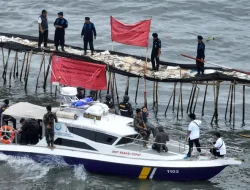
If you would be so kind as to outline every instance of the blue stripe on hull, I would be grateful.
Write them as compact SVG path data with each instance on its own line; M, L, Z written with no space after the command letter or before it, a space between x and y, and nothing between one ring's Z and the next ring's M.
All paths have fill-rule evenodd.
M54 162L58 164L58 162L62 161L70 165L83 165L86 170L90 172L106 174L111 175L117 175L126 176L132 178L138 178L144 166L137 166L126 164L122 164L100 161L84 159L71 157L62 156L56 156L43 154L27 153L7 151L2 151L4 154L13 156L24 157L28 157L39 163L49 163ZM151 179L160 180L176 181L195 180L202 180L209 179L213 177L222 171L226 166L221 166L217 167L197 168L157 168L155 172ZM152 167L150 172L146 178L149 178L154 168Z

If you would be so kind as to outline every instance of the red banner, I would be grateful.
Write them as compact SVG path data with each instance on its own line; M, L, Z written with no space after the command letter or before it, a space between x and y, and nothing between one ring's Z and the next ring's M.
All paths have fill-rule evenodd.
M53 56L52 61L52 65L51 82L58 82L63 85L71 86L76 87L80 86L87 89L96 90L106 90L107 88L106 74L105 69L106 71L106 65L103 65L86 62L57 56Z
M151 19L149 20L145 20L132 24L125 24L119 21L111 16L110 20L111 28L111 37L112 41L118 42L124 44L137 46L148 47L148 43L149 33L150 31Z

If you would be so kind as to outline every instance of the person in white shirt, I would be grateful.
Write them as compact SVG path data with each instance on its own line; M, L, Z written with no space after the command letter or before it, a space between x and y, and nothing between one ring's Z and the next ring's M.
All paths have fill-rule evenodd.
M218 157L224 157L225 154L226 156L226 146L224 142L221 137L221 134L218 132L217 131L214 135L215 142L212 144L214 144L214 148L209 151L215 156Z
M190 119L192 120L189 125L188 129L187 138L186 136L186 141L188 141L189 146L189 150L187 156L183 158L186 159L187 159L191 157L192 149L193 149L193 145L194 143L196 147L198 152L200 153L201 152L199 139L200 137L200 128L201 122L200 120L196 120L196 115L194 113L190 113L192 114L189 114Z

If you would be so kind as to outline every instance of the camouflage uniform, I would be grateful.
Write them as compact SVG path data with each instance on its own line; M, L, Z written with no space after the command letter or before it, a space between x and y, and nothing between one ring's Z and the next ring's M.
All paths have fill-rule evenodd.
M45 129L46 127L45 133L46 139L48 146L53 146L54 144L54 119L56 123L57 121L58 123L58 120L56 114L55 114L51 112L47 112L44 116L43 119L44 125L45 123Z
M149 137L150 133L146 128L145 130L145 126L143 122L142 117L138 117L137 114L134 118L134 127L135 131L136 131L142 135L143 139L143 140L147 141ZM144 128L140 128L137 126L140 126Z

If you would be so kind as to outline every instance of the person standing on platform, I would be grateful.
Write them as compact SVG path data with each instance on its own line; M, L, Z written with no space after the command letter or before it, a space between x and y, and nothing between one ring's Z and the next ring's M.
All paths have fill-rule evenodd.
M200 61L196 60L197 72L198 72L197 75L204 74L204 67L205 51L205 45L202 40L203 40L203 37L202 36L198 36L197 38L198 40L197 53L197 57L195 58L202 60Z
M158 71L159 70L159 66L160 60L159 60L161 52L161 41L158 37L158 34L156 33L154 33L152 34L153 38L153 45L151 55L152 70L154 71Z
M94 53L93 37L93 35L95 40L97 35L96 32L95 26L91 21L90 23L90 19L89 17L85 17L85 22L82 29L81 36L82 38L83 36L84 46L84 55L86 55L87 54L87 50L88 42L90 47L91 53L92 56Z
M44 43L44 47L46 48L47 47L48 31L48 25L47 16L47 12L46 10L42 10L42 14L38 17L39 37L38 48L41 48L41 44Z
M65 38L65 30L68 26L68 21L64 18L63 17L63 12L59 12L58 14L58 18L55 20L54 25L56 29L55 31L55 35L54 40L56 48L56 51L58 51L58 46L61 45L62 51L66 51L64 50Z

